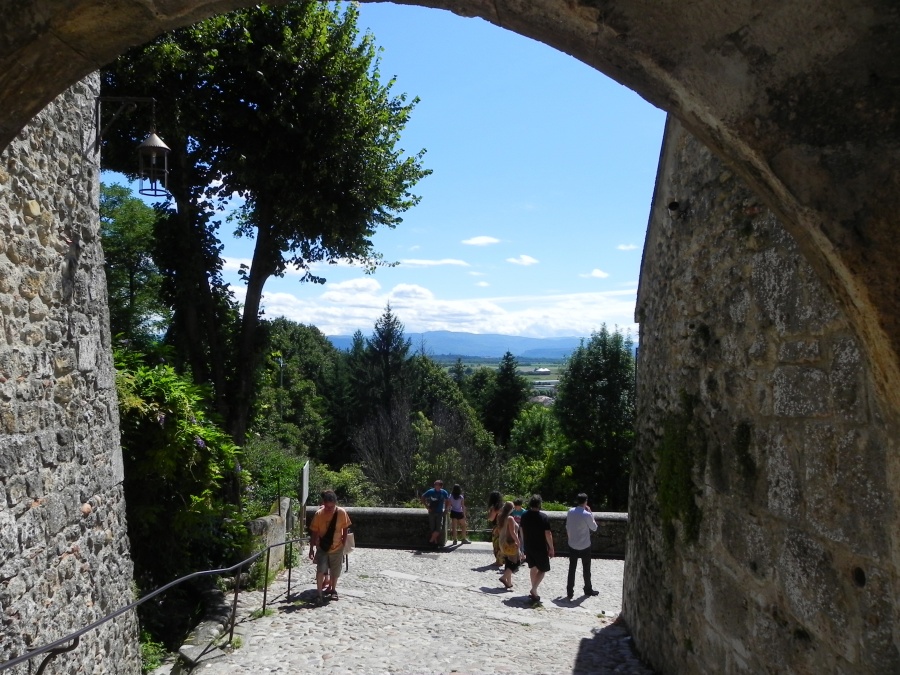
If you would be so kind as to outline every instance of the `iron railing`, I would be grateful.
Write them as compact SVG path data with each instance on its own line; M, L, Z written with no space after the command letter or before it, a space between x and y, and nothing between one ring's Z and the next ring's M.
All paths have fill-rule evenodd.
M287 546L288 574L287 597L290 598L291 580L293 565L291 561L294 543L308 541L309 537L300 537L270 545L231 567L219 569L194 572L169 583L153 591L140 599L101 618L81 629L55 641L0 664L0 672L29 661L42 654L46 655L35 674L42 675L46 667L55 656L74 650L78 646L81 636L133 609L175 586L192 579L204 576L234 574L235 578L231 615L229 623L229 642L233 640L240 586L240 577L245 568L266 553L265 580L263 591L263 603L262 612L266 611L270 555L271 549L281 546Z

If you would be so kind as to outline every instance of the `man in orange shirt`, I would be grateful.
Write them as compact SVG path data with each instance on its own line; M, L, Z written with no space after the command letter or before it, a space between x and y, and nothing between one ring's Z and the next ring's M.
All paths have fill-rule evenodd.
M323 589L326 573L330 573L330 589L331 599L335 601L339 599L336 589L337 582L342 568L344 543L351 523L349 516L343 508L337 506L335 493L331 490L324 490L321 495L322 503L310 522L310 559L315 561L317 568L316 579L319 605L324 603Z

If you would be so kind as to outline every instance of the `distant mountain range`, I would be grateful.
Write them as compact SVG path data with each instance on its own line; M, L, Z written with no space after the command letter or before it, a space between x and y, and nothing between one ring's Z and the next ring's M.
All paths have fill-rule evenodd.
M406 337L411 340L413 350L417 351L424 343L424 351L431 356L448 356L494 358L500 358L508 351L518 358L539 359L545 358L559 359L568 357L581 343L582 337L534 338L493 334L477 334L447 331L430 331L422 333L406 333ZM348 350L352 344L352 336L327 336L336 349Z

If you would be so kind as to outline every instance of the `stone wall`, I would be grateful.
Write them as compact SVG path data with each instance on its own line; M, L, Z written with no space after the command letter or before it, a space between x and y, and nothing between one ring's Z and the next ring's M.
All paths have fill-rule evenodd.
M898 428L883 419L872 376L851 326L775 217L708 150L670 119L664 142L644 256L636 317L641 324L638 367L638 428L630 501L629 541L625 572L624 613L640 652L662 673L900 673L898 616L897 479Z
M294 518L292 512L292 501L288 498L280 498L280 504L276 500L268 516L257 518L247 523L247 528L251 536L251 551L246 552L248 557L253 553L282 542L291 537L290 532L293 528ZM268 559L268 568L270 573L274 574L284 567L285 563L286 548L282 546L277 546L269 550ZM264 553L258 561L264 565L267 557Z
M356 547L425 549L430 535L428 517L426 509L349 507L347 510L353 524L352 529ZM628 515L624 513L598 513L593 514L599 528L592 536L592 557L621 558L625 555ZM565 512L545 512L549 517L555 546L559 555L566 555L568 551L565 530ZM318 507L306 506L306 531L313 515Z
M73 632L132 601L132 569L126 532L116 400L98 222L99 171L94 147L93 107L100 80L94 76L71 88L33 120L0 157L0 663ZM50 673L140 673L136 618L129 613L84 636L75 651L55 658ZM38 662L11 672L33 672Z

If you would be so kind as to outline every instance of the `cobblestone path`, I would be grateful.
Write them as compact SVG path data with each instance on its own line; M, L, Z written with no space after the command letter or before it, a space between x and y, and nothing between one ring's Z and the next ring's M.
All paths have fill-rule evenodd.
M593 560L593 583L600 596L564 599L568 559L556 558L540 589L542 603L534 606L528 598L529 585L526 565L514 576L514 590L508 591L499 583L497 568L491 565L490 544L475 543L434 552L358 548L352 555L338 585L340 599L317 607L313 566L307 559L292 573L291 596L287 597L287 573L283 573L268 591L269 613L259 617L263 592L242 593L235 635L240 646L225 654L215 649L191 671L208 675L296 673L372 675L493 674L625 673L631 675L652 675L633 652L631 639L626 627L615 622L621 603L623 561ZM171 672L172 667L157 670L155 675ZM580 567L575 589L581 589Z

